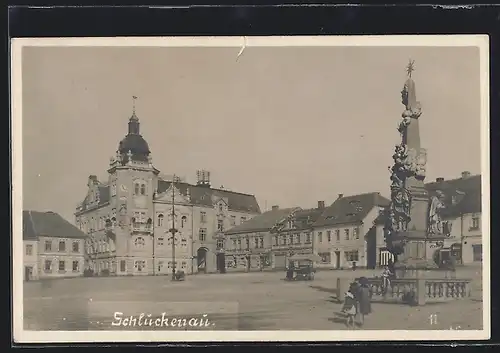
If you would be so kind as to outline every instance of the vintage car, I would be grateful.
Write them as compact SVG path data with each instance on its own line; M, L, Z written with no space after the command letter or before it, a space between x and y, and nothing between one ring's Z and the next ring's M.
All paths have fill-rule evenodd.
M289 264L287 271L286 280L296 281L305 280L314 280L316 270L314 267L314 263L319 261L322 259L318 256L313 254L306 255L294 255L288 258Z

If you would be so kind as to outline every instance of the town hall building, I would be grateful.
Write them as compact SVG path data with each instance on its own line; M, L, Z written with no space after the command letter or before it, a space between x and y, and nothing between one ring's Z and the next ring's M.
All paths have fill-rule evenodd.
M75 215L77 226L84 232L89 235L86 246L87 260L86 267L101 275L170 275L174 269L189 274L223 271L225 262L224 255L216 250L224 247L224 231L245 222L261 212L255 196L211 187L210 182L210 172L201 170L197 174L197 183L193 185L175 178L163 178L153 164L149 146L140 133L140 122L134 111L128 124L128 133L120 142L115 157L111 157L108 171L108 181L99 181L95 175L90 175L87 184L88 188L86 197L77 208ZM176 236L172 239L172 229Z

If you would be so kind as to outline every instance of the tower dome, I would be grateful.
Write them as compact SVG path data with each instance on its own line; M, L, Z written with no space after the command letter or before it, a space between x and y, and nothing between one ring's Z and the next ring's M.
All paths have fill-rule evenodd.
M136 116L135 109L132 115L129 120L128 127L128 134L119 142L118 150L122 158L122 163L124 164L128 162L129 154L129 150L131 154L131 159L136 161L147 162L150 152L148 144L145 140L140 134L140 125L138 117Z

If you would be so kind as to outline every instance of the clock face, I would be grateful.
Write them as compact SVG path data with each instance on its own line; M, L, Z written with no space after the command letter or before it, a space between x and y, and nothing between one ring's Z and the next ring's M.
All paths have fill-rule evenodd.
M122 191L126 192L127 190L127 189L126 185L122 184L121 183L120 187Z

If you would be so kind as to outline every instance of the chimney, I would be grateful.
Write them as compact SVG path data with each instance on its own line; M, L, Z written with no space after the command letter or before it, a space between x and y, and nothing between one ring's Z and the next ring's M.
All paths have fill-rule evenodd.
M324 209L325 207L325 202L323 201L318 201L318 207L316 208L320 209Z
M462 179L466 179L466 178L470 177L471 173L468 171L464 171L460 174L462 174Z
M438 177L437 179L436 177L436 182L443 182L444 180L444 178L442 177Z
M344 196L341 192L340 194L339 192L337 200L338 199L339 199L343 197Z
M210 187L210 172L205 170L198 170L197 173L197 185L199 186Z
M272 207L272 211L278 210L279 208L279 206L277 205L273 205Z

